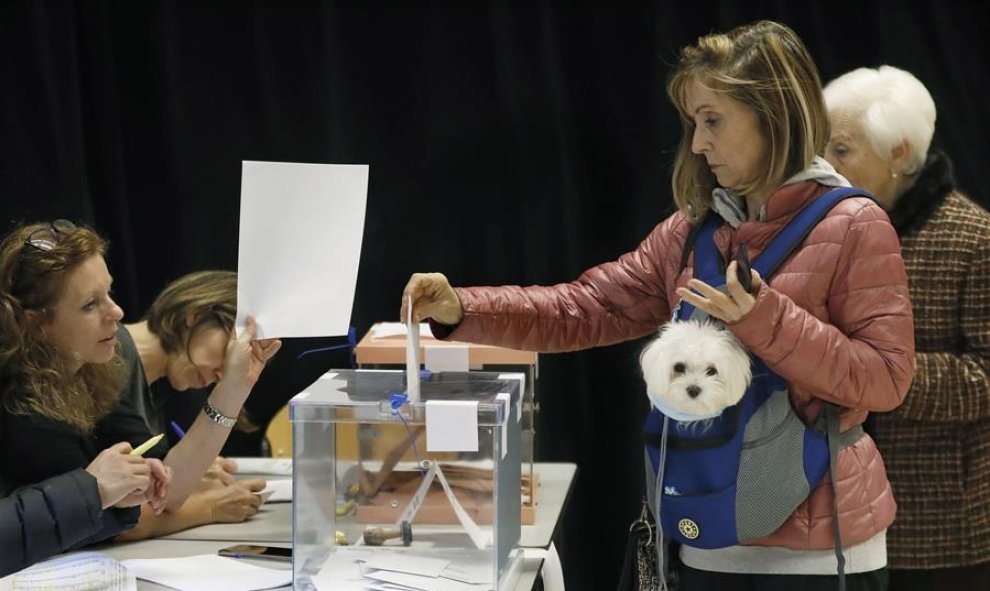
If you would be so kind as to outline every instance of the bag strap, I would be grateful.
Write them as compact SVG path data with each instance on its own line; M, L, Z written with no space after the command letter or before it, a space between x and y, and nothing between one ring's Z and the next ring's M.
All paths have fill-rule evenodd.
M767 281L806 238L814 228L836 204L845 199L856 196L863 196L873 199L872 195L863 189L851 187L838 187L827 192L809 203L773 238L768 246L751 264L758 271L763 280ZM712 210L702 223L689 234L682 260L682 270L686 267L689 252L693 249L695 254L694 277L707 281L724 281L725 262L718 250L714 238L716 232L723 222L721 216ZM678 318L690 318L694 310L694 306L682 301L678 308Z
M845 568L845 558L843 552L839 519L837 472L836 464L839 447L839 410L837 406L831 403L825 403L823 412L825 416L827 439L829 455L829 478L833 496L833 527L834 549L837 561L837 572L839 580L839 591L846 591Z
M686 269L690 255L693 250L703 223L692 225L688 235L686 238L678 270L678 275ZM707 222L708 218L702 221ZM718 217L716 213L716 218Z
M651 520L649 505L646 497L644 495L640 517L630 525L624 560L617 591L643 591L643 581L639 581L638 562L638 555L641 547L649 548L656 544L656 529Z
M768 278L774 274L780 266L807 237L814 228L836 204L845 199L857 196L867 197L873 199L872 195L865 190L853 187L840 187L831 190L815 199L801 210L774 238L769 245L751 265L758 270L762 278Z
M636 557L639 534L635 531L638 521L631 524L628 536L622 570L617 588L617 591L633 591L633 574L636 568Z

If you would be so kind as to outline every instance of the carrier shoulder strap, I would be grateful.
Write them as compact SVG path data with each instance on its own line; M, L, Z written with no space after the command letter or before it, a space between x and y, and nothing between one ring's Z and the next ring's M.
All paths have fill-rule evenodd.
M713 215L718 216L712 212L701 223L692 225L685 242L678 270L679 275L687 266L690 255L693 250L699 233L703 225Z
M752 266L757 269L762 277L768 278L774 274L780 266L807 237L815 226L819 223L834 206L844 199L859 196L873 198L871 194L863 189L852 187L840 187L831 190L815 199L807 205L777 234L763 253L754 261Z
M752 264L765 281L772 276L780 266L804 240L812 230L836 204L847 198L861 196L873 199L872 195L863 189L851 187L838 187L820 196L807 205L775 236L767 247ZM712 210L702 223L693 227L687 238L681 262L681 270L686 268L691 250L695 252L694 276L700 278L724 272L725 261L714 247L714 234L722 224L722 217Z
M802 242L823 217L841 200L856 196L874 197L863 189L848 187L840 187L831 190L806 204L771 241L767 247L751 264L759 273L763 280L767 281ZM693 228L687 239L682 262L685 268L692 249L695 255L693 270L693 276L717 287L722 283L712 282L713 277L722 282L726 264L715 243L714 235L723 222L722 216L711 210L702 223ZM686 319L691 317L695 310L694 305L682 300L675 312L677 318Z

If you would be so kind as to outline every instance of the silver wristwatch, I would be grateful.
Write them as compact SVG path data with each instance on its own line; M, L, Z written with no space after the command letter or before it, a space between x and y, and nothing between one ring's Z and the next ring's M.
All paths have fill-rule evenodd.
M236 424L236 418L227 416L223 414L207 400L204 400L203 409L207 417L211 419L215 423L225 428L231 429Z

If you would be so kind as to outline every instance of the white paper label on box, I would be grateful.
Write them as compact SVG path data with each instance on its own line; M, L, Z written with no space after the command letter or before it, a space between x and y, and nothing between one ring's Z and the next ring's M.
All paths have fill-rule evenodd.
M455 372L465 372L469 371L469 347L466 345L444 345L440 346L432 345L425 345L425 367L432 372L454 371Z
M426 429L427 451L432 452L450 451L459 452L477 452L479 448L478 433L478 401L458 401L430 400L425 403L426 413Z
M527 395L525 377L526 379L526 374L522 373L503 373L498 376L499 380L517 379L520 383L519 396L516 407L516 421L519 422L521 420L522 404L523 399L525 399Z

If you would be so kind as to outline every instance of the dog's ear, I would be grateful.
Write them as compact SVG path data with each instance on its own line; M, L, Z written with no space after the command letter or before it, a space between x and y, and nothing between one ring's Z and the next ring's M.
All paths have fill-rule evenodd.
M741 366L734 364L729 369L719 368L726 385L726 390L735 397L742 398L751 381L751 370L748 364Z
M663 346L661 335L650 340L640 353L639 358L639 363L645 374L646 370L648 366L655 366L659 360Z
M669 390L670 369L667 364L666 360L668 345L661 335L650 341L640 354L639 361L648 396L653 404L657 406L656 398Z
M724 337L728 341L727 345L731 348L732 354L726 363L720 364L719 369L720 374L726 386L726 390L734 396L742 397L751 382L752 377L750 356L745 348L733 335L726 330Z
M641 352L639 358L641 366L645 366L648 361L652 365L658 364L667 355L668 351L672 345L670 341L674 339L674 329L680 323L676 321L672 321L664 324L659 327L656 334L647 344Z

